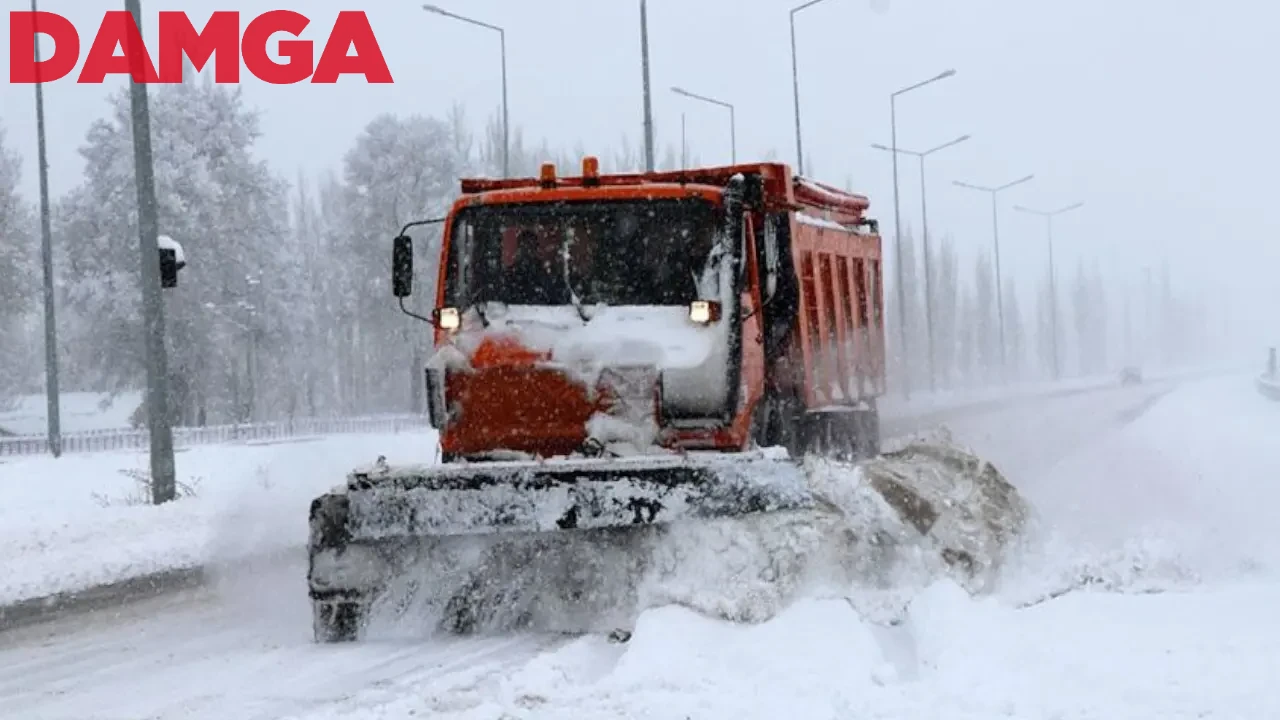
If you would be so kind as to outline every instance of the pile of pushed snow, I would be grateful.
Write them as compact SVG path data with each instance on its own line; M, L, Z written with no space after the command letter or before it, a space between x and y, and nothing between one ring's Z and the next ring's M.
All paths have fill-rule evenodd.
M748 516L737 520L673 526L657 547L642 593L644 607L676 604L727 620L757 622L773 617L798 598L815 594L844 594L851 588L887 590L923 587L941 577L952 578L975 594L991 590L1030 515L1027 506L995 467L950 441L944 433L930 437L913 439L873 460L855 465L821 460L806 461L806 475L819 504L819 510Z

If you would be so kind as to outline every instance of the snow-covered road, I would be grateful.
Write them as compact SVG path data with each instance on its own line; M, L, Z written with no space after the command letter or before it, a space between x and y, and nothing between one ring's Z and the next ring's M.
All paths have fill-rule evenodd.
M353 646L318 646L311 643L304 563L298 558L236 573L198 590L170 595L112 612L101 612L11 632L0 637L0 717L39 719L233 718L248 720L272 718L339 701L392 680L409 681L418 676L444 676L464 669L470 678L510 671L564 641L559 638L531 637L418 641L412 638Z
M1066 557L1010 588L1009 596L975 603L953 586L938 585L914 600L906 623L892 628L867 623L842 600L809 599L762 626L736 627L673 607L645 612L629 645L611 645L599 637L409 638L327 647L312 645L301 557L227 569L209 587L128 607L0 634L0 716L27 719L243 718L562 717L1194 717L1266 717L1280 714L1270 682L1280 675L1280 632L1273 619L1280 588L1269 562L1280 557L1248 520L1269 517L1266 502L1280 491L1261 487L1280 471L1280 451L1259 440L1280 430L1280 413L1239 378L1198 383L1151 403L1169 387L1149 386L1060 398L1047 403L948 421L956 436L999 464L1068 540L1097 543L1086 564L1095 576L1167 590L1212 575L1214 584L1162 595L1073 594L1018 611L1012 605L1066 586L1078 560ZM1182 533L1150 535L1172 517ZM1135 570L1133 556L1153 561ZM1231 490L1254 490L1246 499Z

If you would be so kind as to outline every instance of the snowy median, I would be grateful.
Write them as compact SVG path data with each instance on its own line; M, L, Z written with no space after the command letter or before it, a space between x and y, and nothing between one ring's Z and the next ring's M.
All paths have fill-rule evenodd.
M437 449L434 430L380 435L353 435L258 446L210 446L179 452L176 458L180 500L158 507L148 505L148 461L146 453L103 453L81 456L19 458L0 463L0 556L5 558L5 572L0 580L0 607L31 599L83 590L154 573L200 567L205 564L306 546L308 506L313 497L342 482L350 468L370 462L382 455L427 463Z

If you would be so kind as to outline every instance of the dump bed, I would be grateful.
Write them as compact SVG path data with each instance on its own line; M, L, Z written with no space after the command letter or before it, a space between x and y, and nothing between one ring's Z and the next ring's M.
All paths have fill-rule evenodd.
M885 361L882 242L875 224L864 219L861 211L850 212L854 197L797 177L795 196L801 201L791 215L791 251L800 283L801 305L799 326L806 378L806 405L813 409L856 405L885 393Z

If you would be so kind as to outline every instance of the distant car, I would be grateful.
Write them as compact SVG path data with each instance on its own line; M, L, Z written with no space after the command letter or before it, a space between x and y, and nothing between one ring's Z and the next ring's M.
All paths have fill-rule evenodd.
M1121 384L1125 386L1140 385L1143 381L1142 372L1140 368L1133 366L1127 366L1121 370L1120 377Z

